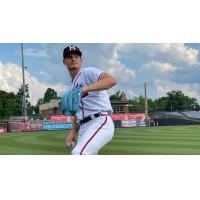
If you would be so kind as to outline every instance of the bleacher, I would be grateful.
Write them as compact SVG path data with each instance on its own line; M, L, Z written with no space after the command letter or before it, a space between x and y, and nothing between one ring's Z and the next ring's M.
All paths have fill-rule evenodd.
M156 115L152 115L152 119L154 119L158 122L159 126L177 125L193 125L200 124L200 111L189 111L181 112L176 111L172 112L157 112Z
M200 119L200 111L189 111L181 112L175 111L173 112L162 112L162 114L164 114L166 116L170 116L179 118L183 118L196 119Z
M200 119L200 111L186 111L188 112L183 112L184 115L189 118L196 119Z
M163 112L163 114L176 117L180 117L183 118L185 116L181 113L176 111L172 112Z

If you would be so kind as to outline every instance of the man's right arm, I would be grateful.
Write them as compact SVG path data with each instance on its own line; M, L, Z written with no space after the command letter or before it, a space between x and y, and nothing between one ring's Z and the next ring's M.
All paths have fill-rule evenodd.
M117 80L112 76L106 73L105 73L99 78L101 79L92 84L84 86L82 89L83 89L83 93L87 93L93 91L97 91L106 90L112 87L117 84Z
M66 144L65 145L69 147L69 145L71 145L73 140L74 141L75 141L76 135L79 129L79 126L76 121L76 117L74 116L72 119L72 129L70 131L68 137L67 135Z

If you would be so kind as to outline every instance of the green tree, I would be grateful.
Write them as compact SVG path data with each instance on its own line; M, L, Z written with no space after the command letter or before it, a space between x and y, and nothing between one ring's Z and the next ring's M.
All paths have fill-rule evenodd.
M12 115L15 109L14 105L15 95L15 94L11 92L11 93L6 92L4 91L0 91L0 115L3 116L8 116Z
M173 90L171 91L166 93L167 95L166 97L162 97L157 99L154 101L156 110L159 111L175 111L192 110L199 110L199 105L196 98L191 98L187 96L185 96L183 92L179 90Z
M121 101L121 97L122 93L123 92L117 91L115 94L110 96L110 101L114 102L119 101Z
M157 99L153 100L150 98L148 98L148 109L149 113L156 111L175 111L196 110L196 111L200 110L200 106L198 103L196 98L192 98L187 96L185 96L183 92L179 90L173 90L169 92L167 92L165 97L161 97ZM145 100L143 96L141 95L138 97L134 97L133 99L129 99L128 101L129 107L129 112L144 112L144 102ZM118 90L115 94L110 96L110 100L113 101L121 101L120 97L122 93L119 91Z
M139 97L135 97L131 100L129 100L128 104L132 106L129 107L129 112L144 112L144 98L141 94Z
M148 112L150 112L150 113L154 111L155 106L155 102L151 99L149 98L147 99L148 105Z
M184 104L184 93L183 95L182 91L178 90L177 91L173 90L171 92L167 92L167 101L166 110L170 111L179 110L183 110L184 106L183 108Z
M35 114L39 114L39 105L43 104L43 98L39 98L36 105L33 110L34 110Z
M15 102L15 106L16 110L15 115L18 116L22 115L22 107L23 97L24 91L23 93L24 88L23 90L23 84L20 89L19 87L18 93L17 91ZM27 83L25 86L25 94L26 100L27 110L28 112L28 106L30 106L30 102L28 100L29 96L30 98L29 93L29 87Z
M5 116L5 104L7 99L7 95L6 97L7 93L5 91L1 91L0 89L0 116Z
M35 106L32 106L30 102L28 102L27 105L27 113L28 115L32 115L35 111Z
M13 93L8 93L7 96L7 100L5 104L5 109L6 107L5 112L5 116L10 116L15 115L16 110L15 105L15 94Z
M21 86L16 94L12 93L14 92L7 93L9 92L1 91L0 89L0 116L21 116L22 114L22 108L23 90L23 86ZM30 114L32 113L33 107L29 101L28 102L29 94L29 88L27 83L25 86L27 109L27 113Z
M3 103L1 99L0 100L0 116L4 115L3 114Z
M43 103L47 103L54 99L57 99L57 93L54 89L48 88L45 93L44 96Z
M157 111L165 111L166 109L167 102L167 98L165 97L160 97L162 98L155 99L154 102L154 109L152 110Z

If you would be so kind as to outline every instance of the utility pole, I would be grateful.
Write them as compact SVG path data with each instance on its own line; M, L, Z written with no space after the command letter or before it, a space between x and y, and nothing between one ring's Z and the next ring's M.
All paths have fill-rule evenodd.
M147 85L145 81L144 86L145 100L145 117L147 121L148 117L148 108L147 95L147 89L146 85Z
M22 115L24 116L24 120L28 119L27 118L27 109L26 98L25 83L25 75L24 68L25 70L24 64L24 60L23 49L23 45L21 42L21 48L22 62L22 70L23 84L23 93L22 108Z

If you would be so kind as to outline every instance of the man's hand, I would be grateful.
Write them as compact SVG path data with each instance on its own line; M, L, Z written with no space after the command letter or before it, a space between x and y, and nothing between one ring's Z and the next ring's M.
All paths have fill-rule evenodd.
M75 143L76 133L74 131L70 131L69 135L67 137L65 145L66 147L71 149L72 148L74 147Z

